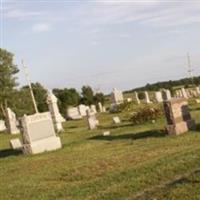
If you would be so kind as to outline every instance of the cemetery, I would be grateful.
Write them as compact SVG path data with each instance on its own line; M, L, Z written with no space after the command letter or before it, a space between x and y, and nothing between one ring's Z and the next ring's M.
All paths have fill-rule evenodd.
M163 1L159 0L87 0L83 1L75 0L0 0L0 136L0 200L200 200L200 68L199 61L200 57L199 44L200 0Z

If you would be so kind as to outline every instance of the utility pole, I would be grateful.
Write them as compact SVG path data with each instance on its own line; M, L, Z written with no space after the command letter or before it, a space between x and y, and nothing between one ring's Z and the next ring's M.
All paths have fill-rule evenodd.
M189 78L191 79L192 85L193 83L193 71L191 63L191 61L189 53L187 53L188 67L188 72Z
M24 61L22 60L21 62L24 69L26 79L28 83L29 88L32 100L35 111L35 113L38 113L38 110L35 98L33 92L33 90L31 84L30 77L29 76L27 67L24 65Z

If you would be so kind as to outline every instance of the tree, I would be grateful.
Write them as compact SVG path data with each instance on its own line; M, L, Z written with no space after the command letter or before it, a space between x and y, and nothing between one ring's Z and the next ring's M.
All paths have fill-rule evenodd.
M47 95L47 91L40 83L36 82L37 83L31 83L31 84L33 91L34 96L36 101L37 107L39 112L44 112L48 110L48 108L46 102ZM23 88L22 86L22 90L26 90L29 91L28 97L30 98L30 102L32 106L33 105L30 94L29 88L28 86L24 86Z
M75 90L77 89L72 88L68 89L66 88L62 89L54 89L53 92L56 96L58 99L58 105L60 110L63 115L65 115L66 111L66 109L70 106L76 106L80 104L80 94Z
M100 102L101 102L103 106L105 102L105 98L103 93L96 93L94 97L94 101L96 105Z
M82 89L82 97L81 102L86 105L90 105L94 103L94 94L92 88L89 86L83 86Z
M16 79L17 79L15 75L19 72L19 71L17 67L13 62L13 54L4 49L0 48L0 92L0 103L1 111L4 117L6 116L5 109L6 108L8 103L11 101L14 90L17 85Z

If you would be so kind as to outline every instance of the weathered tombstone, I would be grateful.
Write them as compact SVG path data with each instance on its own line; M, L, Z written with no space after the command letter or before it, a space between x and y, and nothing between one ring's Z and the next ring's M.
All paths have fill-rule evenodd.
M104 133L103 131L103 136L109 136L110 135L110 131L105 131Z
M163 102L162 93L160 91L156 91L158 92L155 92L155 97L157 102L159 103Z
M104 112L106 112L106 107L104 105L102 108L103 113Z
M95 129L97 126L98 124L99 126L99 122L96 118L96 117L95 113L90 111L91 110L87 110L87 120L90 131L91 130Z
M62 122L66 121L65 120L61 115L59 111L57 103L57 99L55 95L50 91L49 90L47 97L47 101L48 107L52 117L55 127L56 131L58 131L58 132L63 130L62 123Z
M123 93L115 88L114 88L112 93L111 94L111 100L112 104L120 104L124 102Z
M132 98L127 98L126 101L128 102L132 102Z
M113 122L114 124L118 124L122 122L121 121L119 117L118 116L114 116L116 117L113 117Z
M185 88L181 88L182 97L186 99L188 98Z
M5 121L4 120L0 120L0 132L3 131L7 130L6 129Z
M98 102L98 109L100 113L104 112L103 107L101 102Z
M164 101L167 101L171 99L172 97L171 98L171 94L170 90L163 90L162 93L162 97Z
M135 92L135 97L137 104L140 104L140 98L139 100L138 94L139 93Z
M88 107L82 104L81 103L78 107L78 110L81 116L83 116L83 117L87 115L86 111L88 110L86 109L90 109Z
M197 94L200 95L200 87L198 86L197 85L196 90Z
M18 149L22 149L23 146L20 140L21 139L16 138L18 139L11 139L10 142L10 147L15 150Z
M150 104L148 103L152 103L150 100L149 96L147 91L145 91L144 95L145 93L145 103Z
M49 112L44 112L46 113L39 113L32 115L26 116L28 115L24 115L21 120L23 131L22 135L23 137L23 152L26 154L34 154L41 153L46 151L50 151L54 150L59 149L62 147L60 138L56 136L54 129L53 122L51 116Z
M20 132L20 131L17 126L18 122L16 118L16 116L14 112L9 108L6 108L7 123L6 123L7 125L7 129L10 134L19 134Z
M78 108L76 107L71 107L67 109L67 118L70 119L74 120L79 119L83 118L82 117L79 112Z
M91 112L94 112L96 114L97 113L96 106L95 105L91 105L90 108Z
M165 116L167 121L167 125L166 127L168 134L171 134L178 135L188 131L188 129L192 127L195 123L194 120L191 119L191 116L189 112L187 100L182 98L178 99L173 99L168 101L164 101L163 106L164 104L164 108Z

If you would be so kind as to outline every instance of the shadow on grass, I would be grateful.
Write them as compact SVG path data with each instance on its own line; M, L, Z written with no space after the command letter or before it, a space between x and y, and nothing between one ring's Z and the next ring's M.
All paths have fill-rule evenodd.
M6 149L2 150L0 150L0 158L3 158L11 156L16 156L22 154L22 151L20 150Z
M200 123L199 123L197 124L196 124L191 128L188 130L197 131L199 132L200 130Z
M141 139L154 137L155 138L160 137L164 137L166 134L167 133L163 130L149 130L149 131L134 133L130 133L121 135L117 135L103 136L102 135L96 136L89 138L91 140L110 140L108 141L117 140L129 139L136 140Z

